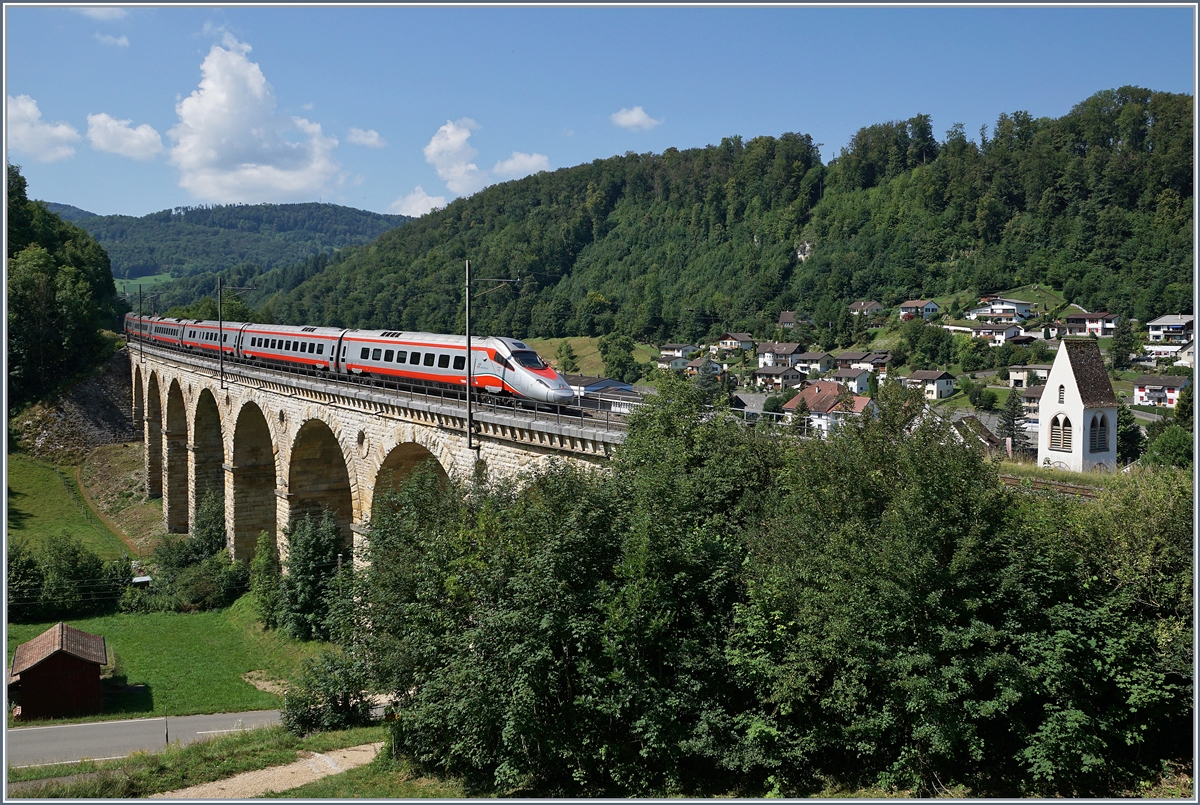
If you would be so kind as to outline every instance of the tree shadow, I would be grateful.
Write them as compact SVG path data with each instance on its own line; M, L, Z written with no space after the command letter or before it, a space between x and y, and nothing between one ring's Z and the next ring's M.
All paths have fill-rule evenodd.
M28 520L30 516L27 512L20 510L14 503L14 499L27 496L23 493L13 490L11 486L7 486L7 527L9 531L22 529Z

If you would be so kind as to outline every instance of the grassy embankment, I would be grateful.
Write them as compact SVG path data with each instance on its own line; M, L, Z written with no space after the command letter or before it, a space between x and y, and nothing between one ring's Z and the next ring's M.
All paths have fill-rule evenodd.
M302 752L324 752L386 740L386 729L379 726L324 733L298 738L279 726L220 736L185 746L175 744L157 753L136 753L127 758L112 761L54 765L8 770L9 784L43 780L39 785L22 785L8 794L15 797L82 799L93 798L136 798L228 778L236 774L292 763L301 757ZM454 796L454 789L447 788L425 796Z
M556 353L560 343L564 341L569 342L576 355L579 366L578 375L603 376L603 364L598 347L599 337L568 337L566 338L540 338L524 339L525 343L535 350L547 363L557 366ZM659 351L655 346L647 344L636 344L633 355L635 361L641 363L658 361Z
M140 285L143 293L154 291L155 287L169 283L174 279L168 272L129 279L114 279L118 295L129 293L134 294L134 302L136 306L136 297ZM149 300L143 300L148 306Z
M103 559L109 560L119 558L124 550L130 552L130 547L86 505L76 480L74 467L57 467L21 454L9 454L7 458L8 488L7 524L8 539L22 541L36 551L49 536L64 532L74 536Z

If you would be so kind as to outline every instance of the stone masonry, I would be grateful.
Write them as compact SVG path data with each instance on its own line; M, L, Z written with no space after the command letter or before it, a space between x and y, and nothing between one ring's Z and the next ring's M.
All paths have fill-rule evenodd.
M370 516L376 490L401 483L414 468L432 459L444 475L467 479L480 472L490 481L513 477L557 459L589 466L601 465L624 436L620 431L542 415L539 421L485 408L474 413L476 450L466 449L466 407L460 402L228 363L222 381L216 360L150 346L131 351L134 422L144 424L147 494L164 496L164 525L170 532L187 532L205 488L223 485L227 542L233 559L250 559L261 530L277 536L292 515L328 507L334 509L348 544L359 542Z

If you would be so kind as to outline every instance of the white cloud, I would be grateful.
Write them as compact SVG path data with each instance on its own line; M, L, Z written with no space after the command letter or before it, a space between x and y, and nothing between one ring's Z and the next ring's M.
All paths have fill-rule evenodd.
M494 167L492 172L496 175L507 178L520 178L537 172L549 170L549 161L547 155L537 154L530 154L514 151L509 159L498 162Z
M349 132L346 138L348 142L355 144L373 148L381 148L386 146L386 141L373 129L364 131L358 128L352 127Z
M614 124L630 130L649 130L659 125L664 121L654 119L647 114L642 106L636 106L631 109L624 108L610 116Z
M103 44L121 47L128 47L129 43L128 38L124 35L116 37L106 34L102 34L97 32L94 37Z
M335 180L341 166L331 157L338 139L323 135L320 124L299 117L277 118L275 96L259 65L246 58L251 48L226 32L221 45L213 45L201 66L202 77L199 87L175 106L180 121L167 133L173 142L169 161L180 169L180 185L197 198L225 202L276 202L306 200L323 193ZM298 132L300 142L291 142L283 136L290 131Z
M164 149L159 132L146 123L135 128L131 127L132 120L117 120L105 113L88 115L88 125L87 136L93 148L140 160L150 160Z
M123 8L107 7L80 7L72 9L79 13L96 20L104 21L124 18L128 14L128 10Z
M467 143L472 130L480 128L475 121L465 117L453 122L449 121L438 130L423 150L427 162L435 167L438 175L452 192L459 195L470 195L488 184L488 176L470 161L478 152Z
M74 156L75 150L70 143L80 140L80 135L75 128L63 121L52 125L42 120L36 101L27 95L12 96L6 94L7 139L8 145L12 150L27 154L40 161L51 162Z
M435 209L443 208L447 203L443 196L429 196L419 184L412 193L397 199L389 206L389 212L415 217L419 217Z

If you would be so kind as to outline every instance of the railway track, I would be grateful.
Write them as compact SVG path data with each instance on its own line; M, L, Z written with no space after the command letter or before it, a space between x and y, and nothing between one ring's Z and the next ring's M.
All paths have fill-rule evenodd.
M1038 491L1047 491L1062 495L1073 496L1088 500L1097 498L1101 492L1100 488L1017 476L1001 474L999 477L1002 483L1014 487L1020 487L1025 481L1029 481L1033 490Z

